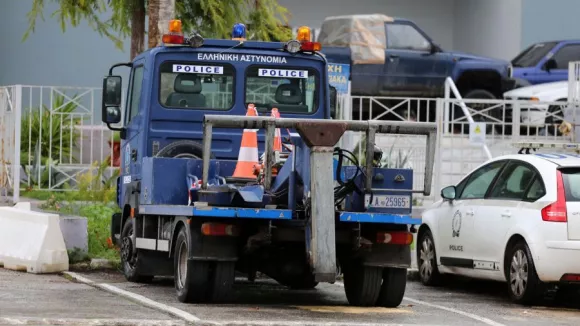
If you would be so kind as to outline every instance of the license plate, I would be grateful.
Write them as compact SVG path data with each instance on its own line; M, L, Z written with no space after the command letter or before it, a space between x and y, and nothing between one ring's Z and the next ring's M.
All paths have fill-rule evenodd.
M370 204L370 195L366 194L365 197L365 207L380 208L399 208L403 209L411 207L411 197L402 195L373 195L372 202Z

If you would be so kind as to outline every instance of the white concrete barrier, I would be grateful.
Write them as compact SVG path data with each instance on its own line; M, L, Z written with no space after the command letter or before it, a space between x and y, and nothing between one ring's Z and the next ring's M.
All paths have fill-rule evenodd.
M0 207L0 267L13 270L26 271L30 273L53 273L69 270L69 261L65 243L59 224L59 215L37 212L30 210L30 203L18 203L12 207Z

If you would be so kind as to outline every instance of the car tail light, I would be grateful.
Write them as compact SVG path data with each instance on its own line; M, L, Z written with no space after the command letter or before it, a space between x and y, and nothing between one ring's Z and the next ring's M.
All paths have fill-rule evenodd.
M400 231L396 232L377 232L377 243L389 244L402 245L410 245L413 240L413 235L409 232Z
M580 275L578 274L565 274L561 277L561 281L572 282L580 282Z
M557 171L557 201L543 208L541 212L543 220L551 222L567 222L567 211L565 193L563 178L561 171Z

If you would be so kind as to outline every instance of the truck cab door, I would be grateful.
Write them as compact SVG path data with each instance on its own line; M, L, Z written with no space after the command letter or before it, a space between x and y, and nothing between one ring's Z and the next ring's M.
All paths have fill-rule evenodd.
M575 61L580 61L580 44L565 44L559 48L557 47L544 58L540 64L540 71L535 78L537 83L544 83L560 81L564 81L568 79L568 73L569 63Z
M387 93L397 96L426 96L433 95L438 82L442 84L443 73L435 70L437 60L439 60L437 53L432 53L432 44L426 36L415 26L411 22L401 21L399 22L390 22L385 24L386 32L386 47L384 71L385 78L383 78L382 90Z
M144 129L144 117L142 95L142 91L144 72L144 61L135 62L129 78L127 99L125 109L124 122L126 135L121 151L121 155L122 159L120 172L122 184L127 184L133 181L140 179L140 163L142 155L143 141L139 135Z

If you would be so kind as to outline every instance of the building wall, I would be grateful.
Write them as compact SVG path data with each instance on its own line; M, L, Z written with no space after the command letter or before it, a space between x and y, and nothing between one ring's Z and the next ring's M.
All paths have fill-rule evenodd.
M28 26L27 14L32 5L32 0L0 0L1 4L0 17L0 44L2 44L2 53L0 57L0 85L22 84L35 85L94 87L99 87L111 64L118 62L129 61L129 41L125 46L125 52L118 50L110 40L97 34L84 22L75 28L67 28L66 32L62 33L57 19L50 16L58 6L51 1L45 1L44 21L37 19L36 29L24 43L22 38Z
M341 0L323 1L319 0L306 2L294 0L279 0L280 4L288 9L292 13L291 26L307 25L313 28L319 28L325 17L331 16L353 14L367 14L380 13L395 17L404 18L412 20L438 43L445 48L452 48L454 44L453 36L454 18L453 8L456 0L355 0Z
M572 39L580 39L580 21L577 16L580 11L580 1L576 0L523 0L522 23L522 47L526 47L533 43L551 40Z
M522 1L526 2L529 0L458 0L455 4L454 41L457 50L500 59L511 60L521 49L521 44L522 26L521 22L522 14Z

